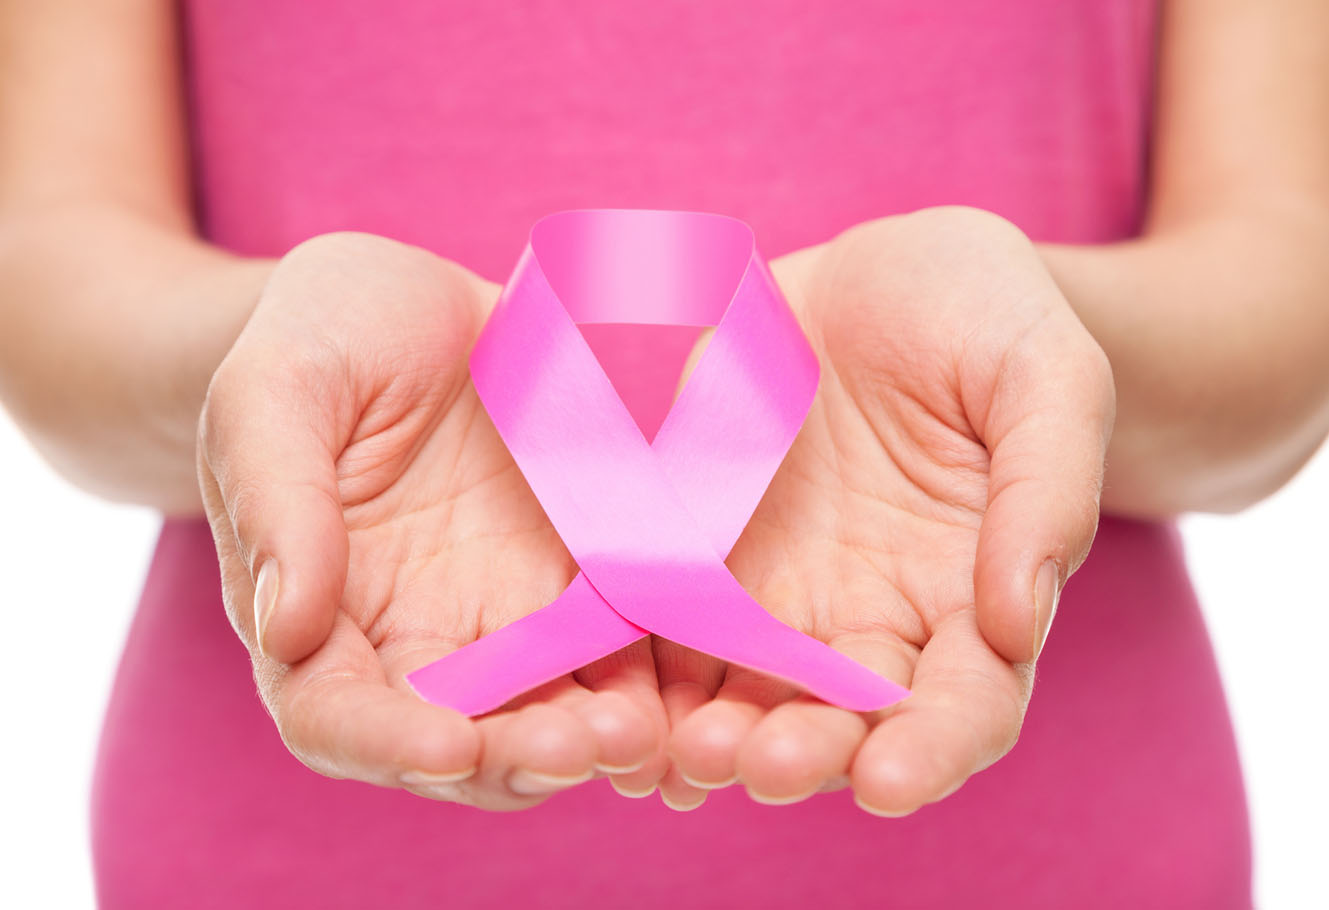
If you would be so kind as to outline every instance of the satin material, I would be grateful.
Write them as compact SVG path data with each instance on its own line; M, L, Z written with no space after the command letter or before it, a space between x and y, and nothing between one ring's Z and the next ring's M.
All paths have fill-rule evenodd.
M861 712L884 708L907 696L907 690L774 618L746 593L723 563L797 434L816 394L819 363L760 255L750 228L737 219L696 212L582 209L542 218L473 349L469 366L477 393L546 514L582 571L556 602L409 675L408 682L426 699L471 714L493 710L511 698L623 647L651 632L728 661L779 677L841 707ZM718 326L651 446L645 439L576 325L580 322Z

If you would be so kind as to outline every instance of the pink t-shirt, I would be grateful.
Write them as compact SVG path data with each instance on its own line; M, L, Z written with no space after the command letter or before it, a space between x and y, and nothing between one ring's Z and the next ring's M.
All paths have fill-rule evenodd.
M245 253L279 254L307 236L340 228L372 231L422 245L502 282L538 216L560 209L608 205L726 212L750 223L768 257L822 240L856 221L930 205L961 202L1001 212L1038 239L1103 243L1137 231L1144 201L1154 38L1153 0L836 0L522 1L195 0L183 4L200 228L218 244ZM751 803L738 788L713 794L703 810L678 815L654 800L628 801L597 781L520 814L494 814L315 775L287 753L256 695L246 655L223 615L211 536L198 520L166 523L108 709L94 787L94 853L100 899L106 907L984 907L1238 908L1250 906L1250 843L1241 775L1221 685L1173 527L1105 518L1091 560L1069 585L1045 654L1022 738L1011 754L942 802L898 821L864 815L843 791L779 809ZM641 406L648 424L661 401Z

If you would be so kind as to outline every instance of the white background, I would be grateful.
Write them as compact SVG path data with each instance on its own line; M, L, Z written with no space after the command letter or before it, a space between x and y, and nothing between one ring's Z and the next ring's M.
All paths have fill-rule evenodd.
M36 456L0 410L0 605L4 618L0 676L0 906L81 908L93 905L87 819L90 770L104 702L158 526L153 512L99 502L60 481ZM1326 777L1325 647L1329 639L1329 598L1322 576L1329 552L1329 453L1327 449L1291 484L1272 499L1237 517L1191 517L1182 522L1194 577L1208 617L1238 731L1255 828L1258 898L1264 908L1329 907L1329 885L1324 874L1329 793Z

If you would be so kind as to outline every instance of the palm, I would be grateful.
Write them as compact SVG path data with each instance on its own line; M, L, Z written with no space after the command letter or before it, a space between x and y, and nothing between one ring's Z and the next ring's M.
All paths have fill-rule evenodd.
M350 242L366 276L349 275L335 290L317 284L327 262L295 263L266 292L276 316L258 311L254 321L265 334L282 332L281 308L315 302L320 312L289 320L298 335L281 339L287 373L303 347L316 395L301 404L330 429L329 470L335 471L337 520L346 530L345 584L338 591L332 635L264 694L281 724L283 712L338 722L331 698L304 695L322 679L354 679L380 710L365 713L357 741L369 753L349 769L349 776L409 785L423 793L495 808L519 808L598 769L645 768L618 776L629 789L659 776L665 725L647 642L544 686L475 724L481 759L477 772L462 781L383 778L374 765L394 750L426 749L401 720L422 718L404 675L551 602L577 570L488 419L468 378L465 353L498 288L471 276L440 273L437 259L369 237ZM254 595L246 577L228 572L228 606L242 635L250 617L234 604ZM513 786L511 774L518 769L549 779ZM340 773L324 755L302 755L320 770ZM309 342L310 325L326 327L326 337ZM346 270L347 249L336 249L337 261ZM457 716L438 722L458 731Z
M729 560L730 569L770 608L787 621L850 651L865 638L878 648L885 642L902 657L914 656L941 618L972 604L971 579L978 534L987 500L987 453L968 426L950 426L937 412L955 409L938 368L919 371L930 379L910 389L916 378L884 371L876 364L900 364L899 352L882 348L867 362L862 344L846 350L843 344L823 339L823 378L808 420ZM876 333L877 326L846 328L851 338ZM916 371L920 352L913 351L909 364Z
M511 622L555 598L576 570L484 413L469 382L449 401L440 401L436 412L420 419L431 424L420 439L403 433L403 442L419 443L402 469L374 484L370 475L342 472L342 489L382 486L367 497L352 497L344 510L350 538L351 566L343 606L381 656L409 670ZM376 437L349 446L339 459L354 472L360 447L375 445Z
M1030 667L1003 659L979 634L975 589L976 560L993 490L990 472L1003 396L1001 351L1057 322L1038 274L999 264L1000 273L955 267L935 232L884 224L772 263L772 268L823 362L821 383L808 419L727 563L738 579L773 614L907 686L926 676L916 693L893 712L863 717L822 705L748 671L695 657L664 688L672 703L677 682L693 679L718 689L716 698L677 724L672 743L682 771L694 781L715 784L740 778L755 795L779 801L800 798L823 786L847 783L858 754L882 748L866 735L891 714L920 775L934 775L933 798L963 781L963 756L946 768L948 739L965 734L966 712L1004 717L1007 733L980 744L970 764L981 767L1009 748L1029 693ZM875 804L911 804L878 792ZM984 340L985 324L999 327L1000 336ZM989 242L968 238L966 253ZM875 783L884 792L899 780Z
M375 651L388 681L400 687L406 674L553 601L575 574L576 568L490 423L469 381L437 413L419 418L433 423L402 470L368 499L355 498L345 511L350 543L350 569L342 607ZM516 701L514 705L561 706L575 712L592 696L588 686L600 691L616 690L650 710L654 697L654 672L644 643L608 665L593 666L550 683ZM635 766L653 731L618 704L609 722L621 725L603 737L594 761L603 767ZM509 801L500 788L502 767L463 784L473 802L501 806ZM487 736L506 735L515 715L508 710L479 721ZM564 742L569 773L554 776L574 778L583 747ZM343 474L343 491L372 480L370 474ZM344 465L355 465L360 454L355 443L341 457ZM553 754L523 756L547 764Z

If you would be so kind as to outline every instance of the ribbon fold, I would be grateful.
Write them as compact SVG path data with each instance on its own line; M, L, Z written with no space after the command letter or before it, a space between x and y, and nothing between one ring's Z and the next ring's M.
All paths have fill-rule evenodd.
M626 646L650 633L787 681L829 702L854 711L876 710L903 699L908 691L775 618L749 596L723 565L807 416L819 381L818 361L755 245L750 227L735 218L694 212L611 209L563 211L540 219L471 354L470 371L477 393L534 494L581 571L555 602L408 675L408 682L423 698L473 716L495 709L517 695ZM577 326L590 323L717 326L712 338L651 444L647 443Z

